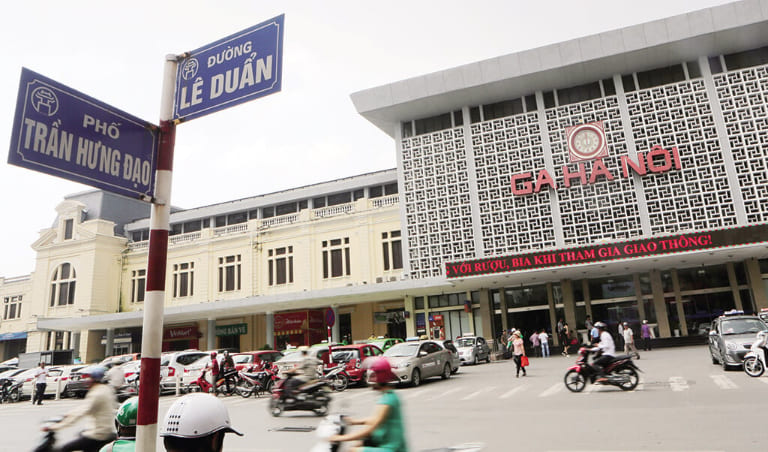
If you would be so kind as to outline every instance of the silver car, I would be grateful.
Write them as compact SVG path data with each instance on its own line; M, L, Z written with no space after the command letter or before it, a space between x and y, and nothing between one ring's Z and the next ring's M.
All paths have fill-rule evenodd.
M449 379L453 371L453 359L452 352L444 347L440 342L427 340L399 343L388 349L383 355L389 360L393 372L397 378L399 383L416 386L420 385L423 379L439 376L443 379Z
M456 346L461 363L462 364L477 364L481 361L490 362L490 349L485 339L481 337L466 335L457 339Z
M741 366L744 358L756 336L756 332L768 330L768 326L756 316L746 315L724 315L714 319L709 335L709 348L713 364L720 364L726 370L730 367Z

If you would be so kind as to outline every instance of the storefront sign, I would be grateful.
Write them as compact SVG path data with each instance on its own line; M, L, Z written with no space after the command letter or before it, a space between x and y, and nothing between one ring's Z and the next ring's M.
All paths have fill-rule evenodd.
M638 161L634 162L626 155L620 156L621 168L621 178L631 178L634 173L644 177L648 172L655 173L663 173L673 170L678 170L682 169L679 153L675 146L669 151L656 144L649 152L637 152ZM611 181L617 177L605 164L601 156L589 162L583 160L571 165L562 165L561 170L562 181L566 189L573 184L588 185L596 183L600 178ZM546 169L540 169L535 179L532 172L516 174L511 177L511 185L512 193L518 196L536 193L548 186L554 190L559 189L556 181Z
M274 314L274 331L279 332L291 330L303 330L307 329L307 311L302 311L300 312L296 312L278 313Z
M247 323L239 323L241 324L223 325L216 325L216 336L232 336L243 335L247 334Z
M184 327L180 327L166 328L163 335L163 340L171 340L182 339L197 338L198 330L197 326L188 326Z
M23 339L27 338L27 332L10 332L8 333L4 333L0 334L0 341L4 341L13 340Z
M528 270L644 257L752 244L768 242L768 224L757 225L705 232L658 237L582 247L489 258L458 262L446 263L446 277L450 278L503 273Z

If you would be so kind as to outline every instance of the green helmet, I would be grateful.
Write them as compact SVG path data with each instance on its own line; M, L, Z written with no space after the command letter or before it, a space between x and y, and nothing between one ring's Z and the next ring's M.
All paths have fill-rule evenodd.
M138 397L131 397L121 404L116 414L115 419L116 425L119 427L135 427L137 423L138 405Z

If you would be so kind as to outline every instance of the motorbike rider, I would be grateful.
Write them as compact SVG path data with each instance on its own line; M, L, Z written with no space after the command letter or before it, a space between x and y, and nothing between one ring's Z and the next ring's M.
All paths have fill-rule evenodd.
M159 436L163 438L164 447L167 452L222 452L225 433L233 433L243 436L241 432L232 427L227 409L223 402L210 394L198 393L192 393L177 399L169 408L160 429Z
M300 346L299 350L302 356L302 359L298 366L286 372L288 379L285 383L285 389L284 393L286 398L293 398L298 388L302 385L316 379L318 370L318 366L322 365L322 361L309 355L309 346Z
M230 354L226 349L223 353L224 357L222 364L222 374L224 378L226 386L227 394L231 394L231 387L236 385L235 384L234 378L237 373L233 358Z
M63 452L77 451L90 452L97 452L101 447L115 439L113 424L115 397L115 392L110 385L103 383L105 372L103 367L93 367L88 375L84 375L88 382L89 388L83 404L66 414L62 420L55 424L43 426L42 431L57 431L74 424L83 417L89 417L90 425L76 438L56 449Z
M117 439L101 448L99 452L135 452L136 429L138 409L138 397L131 397L122 403L118 409L114 420L117 431Z
M355 444L350 451L355 452L375 451L388 452L404 452L408 450L405 438L404 425L401 407L399 399L390 386L390 382L397 381L396 376L392 373L390 365L386 358L379 357L371 359L369 381L374 383L373 389L382 393L372 417L364 419L344 419L348 425L361 425L365 427L356 432L342 435L333 435L328 438L329 442L341 442L359 440L363 439L362 443Z
M593 361L592 366L597 371L598 377L597 381L605 381L605 376L603 372L605 366L609 364L614 359L615 351L615 344L611 335L607 330L607 326L603 321L598 321L593 325L599 330L599 343L590 350L595 352L600 351L602 352L601 356Z

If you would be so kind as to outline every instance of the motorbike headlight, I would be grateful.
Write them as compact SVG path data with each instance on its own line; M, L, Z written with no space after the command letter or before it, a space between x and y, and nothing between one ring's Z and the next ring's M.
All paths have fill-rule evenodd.
M396 367L399 368L407 368L411 366L411 362L402 362Z

